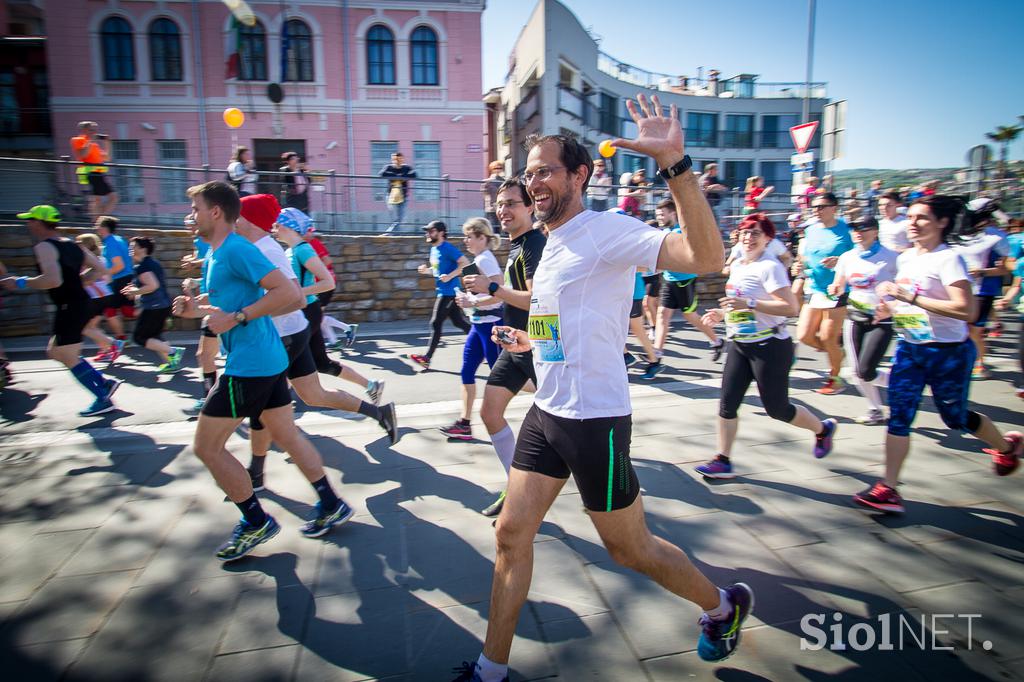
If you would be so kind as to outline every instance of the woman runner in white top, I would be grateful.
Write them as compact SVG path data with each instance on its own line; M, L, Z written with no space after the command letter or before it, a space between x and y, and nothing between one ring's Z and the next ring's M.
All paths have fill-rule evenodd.
M467 311L471 327L464 344L461 373L462 389L462 411L460 417L452 425L439 429L451 439L472 440L470 423L476 392L475 388L476 372L484 359L492 368L501 350L492 339L492 327L502 322L502 301L488 295L468 294L456 289L456 303ZM472 218L463 225L465 247L475 256L473 263L480 275L497 284L502 284L502 270L491 250L499 245L499 238L494 234L490 221L485 218ZM440 277L447 282L461 275L465 268L459 268Z
M877 307L876 320L892 315L894 328L900 335L889 378L888 393L890 412L885 448L885 476L871 487L855 495L853 500L859 505L889 513L903 513L903 501L896 489L903 464L909 452L910 430L927 384L931 389L934 405L948 428L971 433L990 446L984 451L992 456L995 473L1002 477L1016 470L1024 443L1024 436L1018 432L1001 433L988 417L968 408L968 399L975 348L968 335L967 323L975 314L969 276L963 258L947 244L958 239L959 228L966 212L963 202L955 197L935 195L915 200L908 209L908 235L913 245L898 257L896 282L881 283L876 290L882 300Z
M735 476L730 458L738 427L738 409L751 382L755 380L765 410L771 417L816 433L813 455L820 459L830 453L837 422L833 418L821 420L804 407L793 405L788 397L789 373L792 365L794 348L786 326L786 316L797 315L797 303L785 269L779 261L765 252L775 233L774 224L764 213L755 213L745 217L738 227L742 257L732 264L726 287L726 296L720 299L721 308L711 309L704 316L703 321L710 326L725 321L730 342L724 369L718 421L718 454L709 462L696 467L697 472L708 478L731 478Z
M875 322L875 310L879 300L876 289L881 282L891 282L895 279L897 253L885 248L878 239L879 227L876 219L868 218L851 226L854 248L840 255L835 268L835 279L828 289L829 294L836 297L848 293L847 317L843 329L844 348L853 376L853 380L861 394L868 400L870 406L867 414L854 420L859 423L872 425L886 423L878 388L873 382L880 378L878 366L888 350L893 334L891 318ZM888 373L881 373L883 386Z

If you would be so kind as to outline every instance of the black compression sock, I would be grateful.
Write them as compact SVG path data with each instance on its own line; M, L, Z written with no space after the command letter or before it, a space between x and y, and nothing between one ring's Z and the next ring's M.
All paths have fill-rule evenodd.
M263 474L266 456L260 456L252 455L248 471L253 475L258 475Z
M247 523L256 528L260 528L266 523L267 517L266 513L262 508L258 499L254 493L251 497L240 503L236 503L243 516Z
M365 401L361 401L358 409L358 413L366 416L380 422L381 415L381 411L379 407Z
M332 511L338 508L339 499L329 483L326 475L317 481L312 483L314 489L320 498L322 511Z

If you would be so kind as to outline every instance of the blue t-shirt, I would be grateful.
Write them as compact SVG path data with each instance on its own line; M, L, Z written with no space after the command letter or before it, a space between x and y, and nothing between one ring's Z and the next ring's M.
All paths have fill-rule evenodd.
M291 261L294 272L299 281L300 288L304 288L315 283L315 277L311 271L304 266L311 258L319 258L312 247L308 242L302 241L294 247L288 249L286 254ZM306 295L306 304L315 302L317 299L317 295Z
M644 278L644 274L638 271L637 270L635 277L633 300L637 300L645 298L646 290Z
M207 260L206 286L211 304L226 312L233 313L256 302L263 294L259 281L277 268L255 246L239 235L231 233L218 248L210 250ZM245 325L237 325L218 337L227 355L225 374L238 377L259 377L276 376L287 369L288 356L269 315L251 320Z
M1011 234L1007 238L1009 245L1009 250L1008 257L1012 259L1020 259L1024 254L1024 232Z
M136 285L142 287L141 275L147 272L152 273L158 282L158 287L154 292L140 296L140 302L143 309L159 309L171 307L171 301L167 291L164 272L160 263L150 256L146 256L142 261L135 265L134 269Z
M690 273L682 273L665 270L663 273L663 279L668 282L686 282L695 279L698 275ZM682 234L682 227L678 224L669 230L670 232Z
M439 276L448 274L457 269L459 260L462 256L460 250L449 242L445 241L439 246L432 246L430 252L430 264L433 270L437 295L442 296L454 296L461 280L457 276L448 282L442 282Z
M201 294L206 293L206 278L208 258L210 251L210 247L208 243L196 236L193 241L197 257L201 259L200 290Z
M132 276L132 260L129 254L129 248L125 240L114 234L110 234L103 241L103 247L102 251L105 264L109 271L113 266L113 258L120 256L122 259L123 269L116 273L111 274L112 279L117 280Z
M822 266L823 259L834 256L839 256L854 247L849 226L844 220L839 219L833 228L826 228L819 222L815 222L806 228L803 240L803 251L804 271L810 285L809 292L827 295L827 288L834 281L835 269Z

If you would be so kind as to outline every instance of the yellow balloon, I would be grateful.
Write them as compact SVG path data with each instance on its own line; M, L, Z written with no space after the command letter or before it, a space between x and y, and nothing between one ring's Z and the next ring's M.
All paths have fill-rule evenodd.
M613 156L616 152L617 148L611 144L611 141L606 139L602 141L599 145L598 150L602 157L609 158Z
M226 125L231 128L238 128L243 125L245 118L244 114L240 109L233 107L224 110L223 115L223 119Z

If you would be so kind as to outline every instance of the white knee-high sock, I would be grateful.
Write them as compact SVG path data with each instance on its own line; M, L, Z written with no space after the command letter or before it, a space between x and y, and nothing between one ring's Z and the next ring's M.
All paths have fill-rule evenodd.
M506 425L505 428L491 436L492 443L499 460L508 475L515 451L515 436L510 426Z

